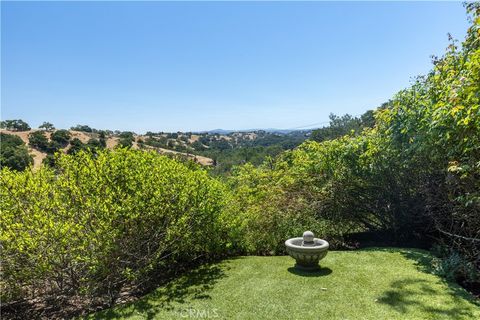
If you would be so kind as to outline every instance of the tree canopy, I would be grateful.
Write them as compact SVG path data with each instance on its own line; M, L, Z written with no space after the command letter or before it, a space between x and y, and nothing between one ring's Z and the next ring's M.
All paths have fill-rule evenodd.
M0 128L9 130L14 131L27 131L31 129L29 125L24 121L20 119L15 119L17 120L8 120L0 121Z

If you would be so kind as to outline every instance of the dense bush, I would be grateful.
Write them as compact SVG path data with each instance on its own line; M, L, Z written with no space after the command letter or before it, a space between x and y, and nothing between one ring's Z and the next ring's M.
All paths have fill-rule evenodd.
M106 148L107 146L107 133L104 131L100 131L99 134L99 140L98 138L100 145L101 148Z
M45 152L52 155L59 150L67 146L70 138L70 133L66 130L58 130L51 134L51 140L48 139L44 131L36 131L29 134L29 144L31 147L43 152Z
M348 114L341 116L330 114L330 121L328 126L318 129L314 130L311 134L311 139L315 141L320 142L337 138L345 135L352 134L352 132L357 134L361 133L364 128L371 128L374 126L375 122L372 110L369 110L359 117L354 117Z
M87 125L77 125L75 126L70 128L70 130L77 131L86 132L90 133L95 131L95 129L93 129Z
M28 137L29 139L29 144L31 147L36 149L40 151L45 151L48 149L49 145L49 141L47 137L43 131L35 131L31 133L30 133Z
M2 132L0 135L0 167L8 167L14 170L20 171L24 170L33 164L33 158L29 153L27 148L25 144L21 138L17 136L8 134Z
M119 135L118 146L121 147L130 147L132 146L135 139L134 137L134 133L133 132L129 132L125 131L127 132L123 132Z
M81 140L77 138L73 138L70 142L70 146L67 151L67 154L75 154L80 151L83 150L87 149L87 145L83 144Z
M104 144L98 139L92 138L88 140L86 145L88 148L95 149L100 149L104 148Z
M112 303L123 289L143 288L151 280L164 277L166 273L175 271L197 259L207 259L226 252L227 242L225 226L229 221L222 211L228 198L222 185L208 176L204 170L189 168L181 163L150 152L119 149L113 152L98 150L96 156L80 150L75 156L58 154L55 163L55 170L45 166L36 172L28 171L17 173L3 167L1 173L1 185L0 192L2 219L0 224L2 269L1 290L3 302L35 297L108 297Z
M51 134L50 139L54 142L58 143L62 148L68 145L71 135L69 131L67 130L62 130L57 130Z
M466 259L454 249L442 246L436 245L431 249L435 256L432 262L433 272L449 280L454 281L460 278L463 282L470 283L474 283L478 281L480 275L476 269L474 263Z
M385 141L380 148L393 154L400 165L399 169L416 177L409 185L412 190L421 196L423 212L418 211L418 215L423 214L430 223L428 230L438 239L462 254L479 266L480 262L480 4L471 3L466 6L472 13L472 24L461 47L453 39L444 57L434 59L434 69L425 77L419 78L412 88L402 91L393 99L388 108L378 113L378 135Z
M236 220L231 224L230 237L234 243L236 249L246 254L279 254L284 253L284 242L287 238L300 235L307 229L327 238L331 235L336 234L340 230L333 230L332 226L323 221L316 218L312 207L305 196L287 189L292 182L291 177L281 169L272 171L262 168L256 168L250 163L236 169L228 180L230 186L234 191L234 200L230 209L234 211Z
M248 252L256 253L283 252L284 248L282 239L297 236L307 229L330 241L333 247L343 246L343 235L371 228L382 229L391 219L389 213L389 200L388 190L384 190L362 178L370 176L370 165L364 157L369 141L364 135L353 139L348 137L321 143L307 142L296 149L281 155L278 159L266 161L262 167L256 168L248 164L235 170L229 180L242 219L241 236L246 242ZM374 207L384 209L375 214Z

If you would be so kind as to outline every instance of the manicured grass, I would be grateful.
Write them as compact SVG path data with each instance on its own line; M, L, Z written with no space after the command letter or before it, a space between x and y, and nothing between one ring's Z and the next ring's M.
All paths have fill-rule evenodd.
M312 274L299 272L292 268L294 260L287 256L273 257L240 257L200 268L160 288L132 304L121 306L95 314L89 317L100 319L192 319L196 318L239 319L418 319L480 319L480 304L459 286L447 282L427 272L429 254L421 250L388 248L330 252L322 262L322 271Z

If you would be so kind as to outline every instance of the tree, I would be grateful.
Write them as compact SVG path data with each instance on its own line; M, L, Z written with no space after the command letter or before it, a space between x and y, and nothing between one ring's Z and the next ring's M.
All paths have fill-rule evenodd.
M102 149L104 148L100 140L94 138L90 138L87 143L87 147L91 148L92 149Z
M209 145L210 141L209 137L205 136L201 136L198 141L204 145L207 145L205 146Z
M87 132L91 132L89 133L93 132L94 129L93 129L87 125L77 125L75 126L70 128L71 130L76 131Z
M140 146L138 147L142 149L145 148L145 141L141 138L140 137L137 141L137 145Z
M50 137L52 141L56 142L62 147L63 147L67 146L71 137L71 133L67 130L65 130L61 129L63 130L58 130L53 133L52 133L51 137Z
M375 121L374 114L373 110L368 110L368 111L361 115L360 119L361 121L361 126L364 127L368 127L373 128L375 125Z
M173 149L175 148L175 144L172 140L168 140L167 145L168 148Z
M178 133L167 133L167 138L172 139L177 139L178 137Z
M17 136L4 133L0 133L0 167L8 167L14 170L21 171L25 170L28 167L33 164L33 160L32 156L28 152L28 150L25 144L21 138Z
M36 131L29 134L29 145L34 148L38 150L46 152L49 146L49 142L44 132L42 131Z
M0 122L0 126L1 128L13 131L27 131L31 129L29 125L27 123L20 119L15 119L17 120L8 120L2 121Z
M311 139L318 142L335 139L343 136L349 134L360 134L363 128L369 127L373 127L375 123L374 115L372 110L369 110L363 114L359 117L354 117L348 114L342 116L338 116L332 113L329 115L330 121L329 126L315 130L311 133Z
M40 129L44 129L46 131L54 131L55 129L54 125L52 123L48 122L43 122L42 125L39 126Z
M227 141L223 139L216 141L211 143L211 148L216 149L218 149L222 151L225 150L231 149L232 147L228 141Z
M199 141L198 140L194 142L193 141L192 146L195 150L196 151L202 151L206 149L204 145Z
M86 147L81 141L81 140L77 138L73 138L70 142L70 147L67 151L67 154L75 154L79 152L80 150L84 150Z
M42 165L45 165L51 167L55 167L55 156L52 154L47 154L47 155L42 161Z
M99 141L102 148L106 148L107 144L106 139L106 135L105 131L100 131L99 134Z
M124 131L126 132L122 132L119 136L118 146L123 147L131 147L133 144L134 139L134 135L133 132Z
M50 141L47 146L45 150L46 153L49 154L53 155L54 153L58 151L63 147L59 142L55 141Z

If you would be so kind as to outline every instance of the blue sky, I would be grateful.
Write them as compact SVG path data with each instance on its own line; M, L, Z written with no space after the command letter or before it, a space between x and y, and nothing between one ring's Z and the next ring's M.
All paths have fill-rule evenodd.
M357 115L376 107L409 84L414 76L427 73L431 69L430 55L442 55L448 43L447 32L462 40L468 26L465 11L460 2L312 2L296 3L274 2L174 2L1 2L1 119L22 118L35 128L44 121L49 121L62 129L78 124L87 124L95 128L129 130L138 132L190 130L268 128L292 128L327 121L329 113Z

